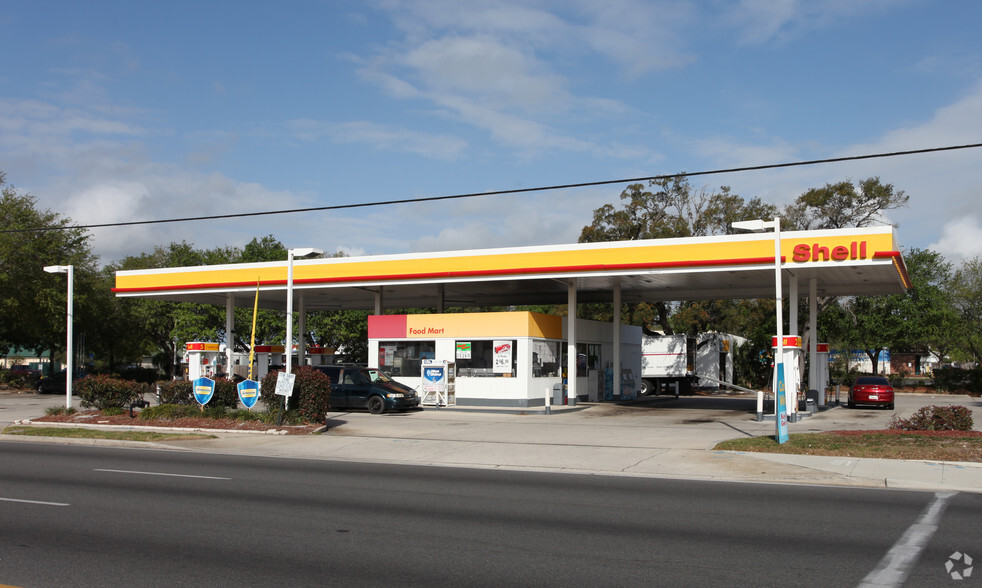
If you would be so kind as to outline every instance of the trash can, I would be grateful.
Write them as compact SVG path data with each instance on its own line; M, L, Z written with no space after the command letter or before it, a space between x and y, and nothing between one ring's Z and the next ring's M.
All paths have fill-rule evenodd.
M818 398L819 392L816 390L807 390L806 393L806 413L814 413L817 409Z

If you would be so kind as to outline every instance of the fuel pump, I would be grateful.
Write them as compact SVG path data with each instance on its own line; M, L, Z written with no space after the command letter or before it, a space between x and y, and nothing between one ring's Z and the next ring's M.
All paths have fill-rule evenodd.
M802 340L800 336L783 336L783 347L784 355L782 360L785 377L787 400L788 417L791 422L797 422L798 404L798 395L800 388L801 376L799 362L802 351ZM777 348L777 336L771 338L775 355Z
M307 347L307 365L316 366L332 365L334 362L335 349L318 346Z
M818 400L819 406L823 407L827 405L827 393L829 381L829 353L830 347L828 343L816 343L816 349L817 353L816 358L816 365L811 368L815 370L815 376L816 389L819 393Z
M191 381L201 377L214 378L217 373L223 373L224 357L222 347L219 343L199 342L188 342L185 355L188 365L188 376Z

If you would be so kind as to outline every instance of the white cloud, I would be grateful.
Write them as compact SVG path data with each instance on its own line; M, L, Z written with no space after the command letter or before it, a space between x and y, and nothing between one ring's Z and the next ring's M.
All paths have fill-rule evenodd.
M940 231L941 235L939 240L929 245L929 249L942 253L946 259L955 263L956 265L962 261L972 258L982 256L982 223L979 216L972 215L965 217L954 219L945 224Z
M467 141L451 135L427 133L408 129L383 125L367 121L352 121L341 123L330 123L308 119L296 119L287 122L287 129L295 138L306 141L315 141L324 136L337 143L360 143L370 145L377 149L412 153L437 160L452 161L462 156L467 147Z
M808 189L832 182L877 177L910 195L909 207L891 213L889 221L899 225L897 235L902 247L937 247L944 256L961 257L971 244L958 245L957 240L970 233L972 223L961 219L982 219L982 148L844 162L709 177L709 183L731 185L735 192L746 197L758 196L767 201L781 205L789 202ZM777 138L766 138L758 144L732 143L725 139L714 138L694 142L689 146L702 154L713 155L718 167L855 156L978 143L982 133L982 81L968 90L963 97L925 117L922 122L896 129L866 143L847 145L831 153L819 144L790 145ZM947 231L955 231L959 238L946 238Z
M876 12L889 8L896 8L896 2L889 0L742 0L735 5L728 5L729 9L724 11L720 21L725 26L736 29L741 42L747 44L760 44L776 40L781 41L801 34L805 32L835 25L839 21L860 14Z
M593 210L615 199L621 187L610 187L558 192L530 193L471 199L422 206L400 207L399 216L406 220L406 226L418 227L417 235L409 247L414 251L439 251L499 247L522 246L576 242L583 227L590 222Z
M124 168L103 171L86 184L73 187L74 182L63 181L50 189L49 193L60 194L58 198L45 198L39 203L55 210L82 225L201 217L303 207L303 200L291 192L270 190L255 183L239 182L217 173L201 174L171 165L132 164ZM293 229L297 219L292 215L275 216L212 222L206 221L155 224L93 229L93 250L105 263L151 250L156 246L185 240L201 248L210 248L219 245L243 245L253 237L277 232L285 243L291 238L301 238Z
M486 104L509 108L519 108L532 111L560 108L567 98L562 77L552 73L530 56L488 37L449 37L425 42L408 53L401 62L412 69L432 95L448 94L469 96Z
M687 4L674 2L649 3L630 0L519 3L496 1L462 4L445 0L404 1L391 0L379 4L406 34L402 41L382 49L371 58L361 59L360 77L378 86L396 98L426 100L441 107L437 114L452 114L457 120L487 132L497 143L518 148L523 155L547 149L585 151L607 156L625 151L572 137L556 128L561 121L586 120L614 114L622 116L631 110L615 99L575 95L569 91L570 80L563 64L574 63L585 56L600 55L628 76L688 63L692 58L677 50L683 42L678 31L694 20L695 11Z

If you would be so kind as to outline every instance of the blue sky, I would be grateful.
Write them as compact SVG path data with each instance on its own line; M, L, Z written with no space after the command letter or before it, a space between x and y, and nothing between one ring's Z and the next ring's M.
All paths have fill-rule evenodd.
M0 166L16 189L36 195L39 205L86 224L322 206L617 179L982 142L982 3L922 0L496 1L403 0L303 2L6 2L0 14L0 32L7 48L0 59ZM575 242L596 207L617 200L624 184L562 191L246 219L93 230L93 247L105 263L183 239L203 248L244 243L270 233L289 247L312 246L361 255ZM910 207L892 214L902 246L936 249L953 261L982 254L982 149L694 178L696 188L730 187L735 193L784 205L812 186L876 176L910 194Z

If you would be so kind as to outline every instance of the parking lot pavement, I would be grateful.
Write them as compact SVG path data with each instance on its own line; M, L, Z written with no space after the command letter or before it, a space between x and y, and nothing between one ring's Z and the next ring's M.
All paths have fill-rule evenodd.
M5 391L0 394L0 430L16 421L38 417L45 414L45 410L51 407L64 407L66 403L65 393L58 395L44 395L31 392L11 392ZM73 396L73 406L78 407L78 398Z

